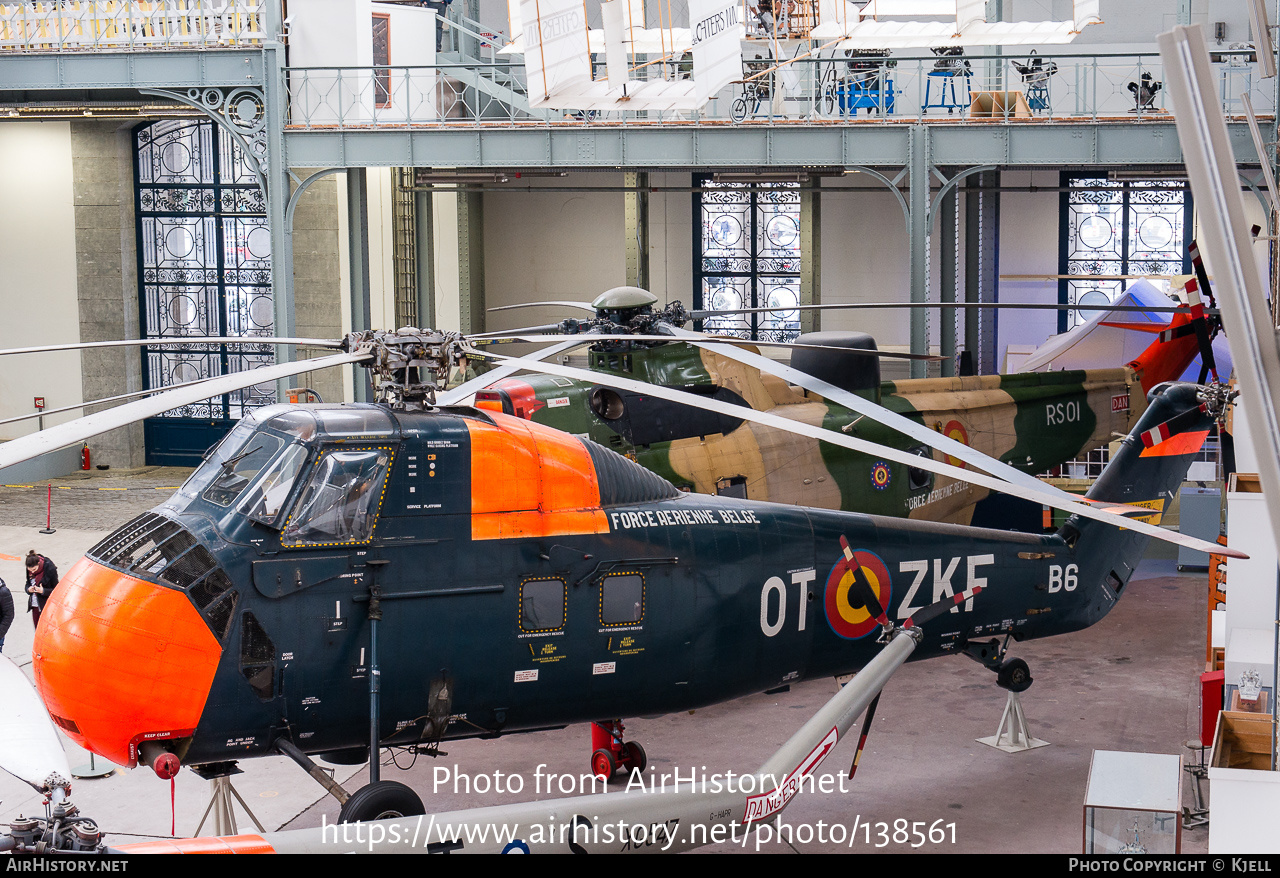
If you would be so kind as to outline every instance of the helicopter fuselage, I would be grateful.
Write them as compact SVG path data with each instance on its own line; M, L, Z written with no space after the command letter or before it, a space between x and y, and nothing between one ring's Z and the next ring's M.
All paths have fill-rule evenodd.
M928 626L916 657L947 655L974 638L1010 633L1020 641L1090 626L1111 608L1137 562L1132 536L1114 551L1079 553L1060 535L1030 535L684 493L625 458L590 443L519 419L468 409L406 413L370 406L274 406L241 423L171 500L111 534L70 571L44 614L34 650L37 684L56 722L78 742L117 762L135 764L141 744L158 741L192 765L266 754L283 737L310 754L357 749L369 744L370 673L380 678L380 741L391 744L479 736L689 709L809 678L855 672L876 652L879 624L850 591L856 562L892 621L978 585L986 590ZM377 618L377 667L373 666L373 617Z

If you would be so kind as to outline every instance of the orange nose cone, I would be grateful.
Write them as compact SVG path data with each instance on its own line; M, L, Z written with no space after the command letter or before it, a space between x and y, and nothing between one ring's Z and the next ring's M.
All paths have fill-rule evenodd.
M36 685L55 722L80 745L119 764L135 765L140 741L185 737L195 729L207 698L221 652L217 641L185 593L131 577L83 558L64 576L46 604L34 640L33 657Z

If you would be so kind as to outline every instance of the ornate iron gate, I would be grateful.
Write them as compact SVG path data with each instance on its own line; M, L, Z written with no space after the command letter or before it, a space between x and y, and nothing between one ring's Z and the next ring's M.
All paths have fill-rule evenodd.
M142 337L158 341L142 349L144 387L157 388L273 364L275 348L265 343L168 346L162 340L206 336L271 336L274 328L270 265L271 238L263 195L255 176L231 137L210 121L162 120L135 128L135 176L141 324ZM145 422L147 464L186 465L197 463L206 448L221 437L249 409L275 401L275 383L269 382L164 413Z

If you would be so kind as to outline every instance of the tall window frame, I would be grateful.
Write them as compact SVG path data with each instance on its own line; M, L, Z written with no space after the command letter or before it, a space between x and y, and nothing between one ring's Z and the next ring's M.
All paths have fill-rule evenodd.
M752 340L789 342L800 335L801 271L801 188L799 183L716 183L710 177L696 178L693 202L694 308L714 310L777 307L777 311L709 317L697 322L698 329Z
M1082 275L1079 281L1066 276L1059 279L1059 304L1101 307L1116 301L1130 285L1130 275L1168 275L1192 273L1188 250L1192 229L1192 197L1187 181L1164 179L1111 181L1104 175L1064 171L1061 176L1060 275ZM1058 331L1063 333L1090 319L1094 312L1087 307L1059 312ZM1169 289L1169 281L1156 278L1152 281ZM1120 276L1106 280L1097 275Z
M170 119L143 124L134 129L135 196L141 336L157 342L142 349L144 388L151 389L258 368L275 363L275 348L269 343L252 343L252 337L275 335L271 269L271 237L265 199L254 172L233 137L210 120ZM195 419L229 425L252 409L275 402L275 382L264 383L165 412L162 417ZM171 345L164 341L203 336L245 336L247 344Z

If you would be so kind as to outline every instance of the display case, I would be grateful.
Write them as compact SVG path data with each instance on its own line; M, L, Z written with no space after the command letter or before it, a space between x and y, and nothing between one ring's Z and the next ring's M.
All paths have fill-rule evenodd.
M1094 750L1083 812L1083 854L1176 854L1181 852L1181 799L1182 761L1181 756Z

